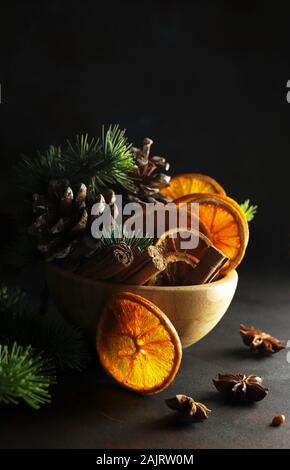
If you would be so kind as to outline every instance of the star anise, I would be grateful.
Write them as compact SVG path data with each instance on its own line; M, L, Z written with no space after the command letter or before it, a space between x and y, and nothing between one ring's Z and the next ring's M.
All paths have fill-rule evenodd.
M233 398L239 400L244 400L253 402L262 400L268 393L268 389L263 386L263 378L258 376L252 375L236 374L238 375L226 374L218 374L218 379L213 379L213 382L218 391L229 398Z
M272 336L271 335L253 327L248 327L242 324L240 326L240 333L244 343L252 349L264 353L273 354L285 348L284 342Z
M209 411L211 412L204 404L197 402L192 398L183 394L179 394L174 397L164 400L169 408L180 412L185 416L198 420L203 420L208 418Z

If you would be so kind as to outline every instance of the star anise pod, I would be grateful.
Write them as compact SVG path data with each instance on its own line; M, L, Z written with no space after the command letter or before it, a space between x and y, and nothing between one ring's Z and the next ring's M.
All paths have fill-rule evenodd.
M242 324L240 326L240 333L244 343L252 349L264 353L273 354L285 348L284 342L272 336L271 335L253 327L248 327Z
M268 393L268 389L263 386L263 378L258 376L252 375L239 374L235 375L229 374L218 374L218 379L213 379L213 382L217 390L225 396L239 400L244 400L253 402L262 400Z
M197 402L192 398L183 394L179 394L172 398L164 400L169 408L180 412L185 416L198 420L203 420L208 418L209 411L211 412L204 404Z

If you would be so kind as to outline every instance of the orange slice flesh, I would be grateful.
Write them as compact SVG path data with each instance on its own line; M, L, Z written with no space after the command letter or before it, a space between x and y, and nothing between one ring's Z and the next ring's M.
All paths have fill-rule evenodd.
M160 273L150 280L150 285L160 285L175 286L190 285L193 272L199 261L196 257L184 252L167 252L164 256L166 260L167 264L166 269Z
M123 386L135 391L147 394L158 393L170 385L179 369L182 353L181 345L178 334L170 321L160 309L148 300L138 295L127 292L121 292L104 308L98 328L97 339L97 349L101 363L106 371Z
M187 253L190 255L195 256L199 261L204 251L209 247L207 246L212 246L212 242L202 233L194 229L175 228L170 230L169 230L162 235L156 243L156 244L164 253L171 252L178 252Z
M199 203L199 218L206 227L208 232L208 236L215 247L221 250L225 255L229 257L229 261L221 268L221 273L224 274L236 268L240 263L244 256L249 236L248 224L245 215L237 202L227 196L213 194L193 194L180 198L174 202L177 204L184 203Z
M185 195L196 193L211 193L224 195L226 194L224 190L220 184L215 180L209 176L197 173L187 173L176 176L172 178L168 187L163 188L160 190L163 195L171 198L174 200L181 197Z

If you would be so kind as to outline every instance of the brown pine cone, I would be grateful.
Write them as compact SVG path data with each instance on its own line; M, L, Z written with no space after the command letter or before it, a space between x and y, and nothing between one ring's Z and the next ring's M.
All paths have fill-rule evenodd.
M163 202L167 202L170 200L160 193L160 189L169 185L170 181L170 176L166 174L170 166L165 158L157 156L150 156L150 149L153 142L150 138L145 138L143 142L143 149L133 148L135 163L135 167L131 174L134 179L134 183L137 188L136 194L128 194L128 200L134 202L155 202L159 201Z
M50 180L48 186L46 194L34 194L32 202L33 212L35 216L35 220L30 226L28 230L31 235L35 237L37 248L44 256L46 260L51 261L55 259L62 259L76 251L81 256L90 256L99 247L99 241L93 238L91 234L91 226L94 220L101 215L104 210L106 202L113 207L115 200L115 193L111 190L107 190L102 194L93 195L91 191L82 183L74 191L70 186L68 181L64 180ZM117 211L114 206L113 214L113 218L117 216Z

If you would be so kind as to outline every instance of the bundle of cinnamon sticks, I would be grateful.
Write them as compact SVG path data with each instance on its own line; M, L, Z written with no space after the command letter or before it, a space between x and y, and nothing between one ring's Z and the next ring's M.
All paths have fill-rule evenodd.
M95 255L84 262L84 264L78 269L77 273L81 275L95 280L108 281L130 285L137 285L156 284L159 275L166 272L167 266L166 257L159 248L153 245L148 246L145 250L133 249L123 241L113 244L107 247L99 254ZM189 278L182 279L182 282L176 285L194 285L208 283L216 279L223 265L227 262L228 258L220 251L212 246L208 246L192 270ZM165 283L160 285L169 285Z

